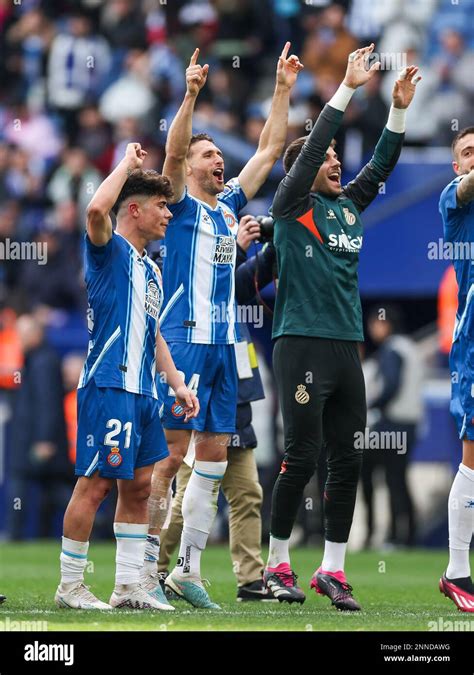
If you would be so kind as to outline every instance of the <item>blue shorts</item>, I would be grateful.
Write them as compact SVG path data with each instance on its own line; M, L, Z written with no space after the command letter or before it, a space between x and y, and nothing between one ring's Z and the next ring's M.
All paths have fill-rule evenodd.
M451 378L451 398L450 411L455 419L460 439L474 440L474 341L467 339L461 334L452 346L449 359Z
M164 405L162 420L164 429L189 429L219 433L235 433L238 380L234 345L223 345L184 343L170 342L168 346L177 369L182 373L187 386L195 392L200 401L200 412L197 418L184 422L184 411L177 402L173 391L165 382L156 381L159 397Z
M134 469L153 464L169 455L159 414L159 402L150 396L131 393L117 388L97 387L93 379L85 387L78 389L77 401L78 409L78 426L76 464L75 474L79 476L91 476L97 469L101 477L117 479L134 479Z

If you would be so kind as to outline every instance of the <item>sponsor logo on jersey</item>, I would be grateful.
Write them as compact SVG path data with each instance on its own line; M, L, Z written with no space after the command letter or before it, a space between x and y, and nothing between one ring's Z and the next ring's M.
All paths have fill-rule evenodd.
M329 209L327 213L327 219L336 219L336 217L335 213L333 209Z
M157 321L159 313L160 305L160 292L158 287L155 281L149 280L147 285L147 289L145 297L145 312Z
M119 448L115 447L113 448L112 448L108 456L107 455L107 460L108 464L114 467L117 467L121 465L122 461L122 455L121 457Z
M213 261L216 264L232 264L234 258L235 240L233 236L218 235Z
M304 405L308 403L310 399L310 395L309 394L306 390L306 386L301 384L297 386L297 390L295 394L295 398L298 403Z
M171 409L171 413L176 417L181 417L185 414L183 406L177 401L175 401L172 406Z
M363 237L361 236L351 237L345 233L339 234L330 234L328 240L328 244L331 249L335 251L347 251L356 253L359 252L362 246Z
M347 207L343 207L343 211L344 213L345 219L348 225L353 226L356 222L356 217Z

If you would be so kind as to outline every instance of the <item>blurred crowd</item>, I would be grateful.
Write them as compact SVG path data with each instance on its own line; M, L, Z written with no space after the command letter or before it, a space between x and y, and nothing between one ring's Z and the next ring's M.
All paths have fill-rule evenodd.
M386 121L395 73L407 63L419 63L424 81L408 114L406 140L410 146L449 145L455 119L460 128L468 124L474 101L474 57L474 0L343 0L43 0L0 0L0 217L0 246L12 241L47 244L47 265L39 265L37 260L0 259L0 392L16 390L15 371L28 367L36 387L25 392L19 409L33 405L38 391L50 387L59 395L74 388L78 362L53 363L44 331L60 314L86 316L86 300L82 274L82 246L86 206L98 185L123 155L127 142L140 141L148 152L145 168L161 169L167 130L185 92L184 72L195 46L200 48L200 63L210 63L209 79L196 107L195 128L212 134L225 153L227 178L236 174L257 145L270 106L277 58L287 39L305 66L292 95L288 141L308 133L308 119L313 121L343 79L348 53L374 40L383 68L364 88L356 92L338 137L338 153L357 168L372 150ZM52 420L65 458L68 445L67 424ZM27 449L33 469L48 459L48 448ZM44 397L38 414L46 415L55 405ZM268 200L277 184L278 172L265 188ZM26 313L32 321L15 326L15 317ZM70 461L66 468L59 462L57 472L60 477L71 472ZM21 443L27 445L25 423ZM24 336L34 333L33 346Z
M228 176L237 170L257 142L270 105L276 60L286 38L305 65L292 98L288 140L307 132L307 120L315 118L325 101L329 99L344 76L347 53L374 39L383 70L354 99L340 136L339 155L344 155L344 135L357 133L362 146L361 159L372 149L385 122L396 70L403 65L402 59L422 64L423 84L408 115L407 143L417 145L449 145L454 118L461 128L467 121L474 99L474 50L472 24L474 0L454 4L449 0L342 0L328 4L323 0L175 0L163 3L158 0L25 0L19 4L0 0L0 75L3 85L0 95L0 241L9 239L47 242L49 254L47 269L29 261L2 261L0 271L0 302L7 301L22 310L43 306L61 309L82 309L81 246L85 208L101 179L113 168L129 140L140 140L148 151L148 167L162 167L166 131L184 93L184 71L194 47L201 48L200 61L211 64L209 79L196 108L196 126L211 132L224 144Z

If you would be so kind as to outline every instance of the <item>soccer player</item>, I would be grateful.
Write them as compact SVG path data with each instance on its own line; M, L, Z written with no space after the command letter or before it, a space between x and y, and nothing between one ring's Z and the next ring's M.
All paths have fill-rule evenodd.
M196 607L215 608L201 581L200 560L214 518L219 488L227 466L227 448L235 426L237 395L237 370L234 346L238 339L235 319L234 282L238 213L262 186L283 149L286 136L290 92L302 67L296 55L286 58L291 44L287 42L278 61L275 90L270 114L261 135L257 151L237 177L226 184L224 180L224 157L208 134L192 135L192 119L197 96L207 80L208 65L200 66L197 62L199 50L195 50L186 73L187 92L168 133L164 171L172 180L174 195L170 207L174 217L166 236L163 279L166 304L161 315L161 328L177 366L189 387L198 393L201 406L200 415L189 421L183 420L183 410L166 384L160 387L160 398L164 403L163 422L171 456L154 471L150 501L150 533L146 546L145 568L150 576L149 583L155 582L156 596L162 598L157 576L157 562L159 555L159 535L169 507L170 486L185 456L194 429L195 465L183 499L184 524L177 566L166 579L166 585Z
M472 258L459 256L453 260L458 288L458 307L450 357L450 365L452 388L450 410L456 421L462 445L462 459L450 492L448 504L449 528L449 565L439 582L440 591L452 600L462 612L474 612L474 586L471 579L469 551L474 528L474 379L474 350L473 267ZM441 194L439 206L443 221L445 241L455 244L468 244L471 251L474 241L474 125L460 131L453 140L452 149L454 159L452 165L457 177L450 182Z
M85 276L88 293L89 350L78 387L78 423L76 473L79 477L65 515L61 557L61 581L55 596L57 606L78 609L110 609L115 606L135 609L170 609L169 604L161 604L140 586L139 580L148 528L147 502L154 463L169 455L160 421L155 378L156 369L163 373L188 419L198 414L199 404L194 394L188 390L175 367L167 346L160 333L158 318L163 296L161 279L158 268L147 255L145 248L152 240L163 238L172 215L166 206L173 193L169 179L153 171L141 170L145 152L138 143L130 143L121 162L97 190L88 207L85 243ZM97 509L109 491L114 480L118 481L118 497L114 526L117 545L115 588L108 605L97 599L84 584L89 539ZM114 232L109 213L114 208L118 226Z
M313 474L323 441L327 450L328 476L324 492L325 546L322 564L312 577L311 585L317 592L328 596L338 609L359 610L344 573L345 553L353 516L357 486L363 451L355 447L356 432L364 432L366 421L365 390L357 343L363 340L362 314L358 288L358 262L363 230L360 214L373 200L395 166L401 150L405 126L405 110L413 98L418 69L412 66L401 73L394 86L389 117L371 160L348 186L341 187L341 165L332 140L342 120L344 112L356 89L368 82L381 65L377 62L366 70L366 62L374 48L374 44L351 53L344 81L321 113L310 135L293 141L284 154L284 166L287 174L279 186L272 205L275 228L274 242L277 250L279 281L273 322L274 368L284 422L285 456L273 491L269 558L264 575L267 585L280 601L304 603L305 597L290 566L289 539L305 485Z

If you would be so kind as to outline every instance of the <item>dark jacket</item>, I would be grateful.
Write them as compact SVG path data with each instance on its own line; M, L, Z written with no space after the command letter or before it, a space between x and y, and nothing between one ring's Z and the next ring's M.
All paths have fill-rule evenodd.
M24 366L21 372L21 384L15 396L13 410L11 447L12 451L10 468L16 473L34 478L55 474L70 475L71 471L67 455L67 438L63 404L64 394L60 361L55 351L44 342L26 355ZM57 452L48 460L38 463L32 456L32 445L41 441L55 443Z

